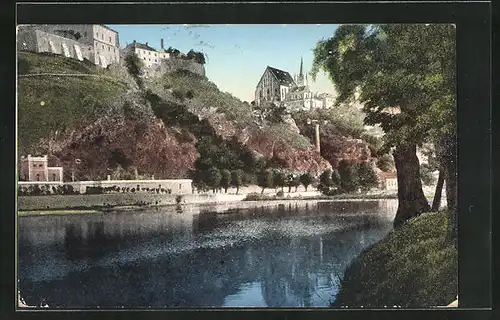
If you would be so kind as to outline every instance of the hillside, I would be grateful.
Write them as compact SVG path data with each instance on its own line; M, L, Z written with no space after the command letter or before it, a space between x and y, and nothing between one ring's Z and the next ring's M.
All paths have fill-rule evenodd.
M318 173L330 167L329 163L318 155L308 140L282 122L276 124L257 121L249 104L221 91L204 77L180 70L176 70L163 76L144 78L145 88L141 89L123 67L98 68L89 63L46 54L20 53L19 58L18 98L19 140L19 154L45 154L52 150L51 165L64 165L67 179L73 169L78 179L105 179L107 174L117 178L132 177L137 174L144 177L171 178L188 177L199 155L197 143L202 136L209 135L219 148L223 140L237 140L236 145L229 145L234 155L237 149L249 149L254 156L273 159L273 163L290 170ZM82 160L76 165L75 159Z

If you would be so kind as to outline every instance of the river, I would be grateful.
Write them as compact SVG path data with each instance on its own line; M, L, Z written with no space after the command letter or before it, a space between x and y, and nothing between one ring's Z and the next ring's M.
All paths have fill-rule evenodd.
M164 308L217 307L326 307L334 300L339 288L339 282L350 262L365 248L381 240L392 228L392 223L397 207L397 200L339 202L301 201L287 204L258 204L247 203L245 208L234 209L226 205L152 209L136 211L73 215L53 215L20 217L18 221L18 267L19 287L22 295L28 305L48 304L50 308Z

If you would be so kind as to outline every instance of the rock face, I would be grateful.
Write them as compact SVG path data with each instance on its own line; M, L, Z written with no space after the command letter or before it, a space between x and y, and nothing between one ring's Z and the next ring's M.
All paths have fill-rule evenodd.
M154 174L155 178L181 178L186 177L188 170L192 169L198 155L195 146L194 136L184 134L172 128L166 128L161 120L147 121L137 121L121 119L104 119L91 124L86 127L80 132L73 134L60 144L59 150L54 153L69 174L74 169L79 179L102 179L114 172L118 166L125 168L137 168L137 172L141 175L150 176ZM80 164L75 163L75 159L80 159Z
M152 76L156 76L161 75L166 73L170 73L179 70L186 70L199 75L203 77L205 76L205 69L203 64L198 63L194 60L178 58L169 58L171 59L166 59L162 61L162 63L148 70L148 74Z
M338 167L340 161L344 160L350 163L355 163L367 161L371 159L371 152L369 146L361 140L342 136L334 134L322 134L320 140L321 153L323 157L329 161L334 168Z

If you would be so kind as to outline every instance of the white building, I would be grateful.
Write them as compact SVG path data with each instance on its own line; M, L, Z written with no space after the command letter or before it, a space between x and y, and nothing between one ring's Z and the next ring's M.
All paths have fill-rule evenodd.
M169 59L170 57L170 53L166 52L163 46L163 39L161 39L161 49L157 51L154 47L149 46L147 42L144 44L135 41L124 49L128 50L126 51L131 51L135 53L143 62L145 66L149 68L156 64L160 64L162 60Z

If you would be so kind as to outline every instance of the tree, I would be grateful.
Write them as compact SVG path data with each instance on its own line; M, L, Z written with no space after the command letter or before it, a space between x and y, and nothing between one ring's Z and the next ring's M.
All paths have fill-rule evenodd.
M341 178L338 170L333 168L331 178L333 186L337 187L338 189L341 185Z
M224 188L226 194L227 192L227 190L231 184L231 173L230 171L226 169L224 169L220 170L221 177L220 184L220 185L223 189Z
M394 161L392 155L388 154L384 154L377 158L377 167L381 170L385 172L389 172L393 170L394 168Z
M220 186L222 176L218 168L213 167L209 169L206 181L207 185L212 189L214 193Z
M240 186L243 184L243 178L244 174L243 170L239 169L238 169L231 172L231 185L235 187L236 187L236 195L237 193L238 195Z
M319 179L319 183L318 190L319 190L324 193L328 192L333 185L332 176L332 170L328 169L329 170L325 170L320 176Z
M357 164L357 173L359 184L362 190L367 191L374 187L378 186L378 180L377 175L374 170L370 163L364 162Z
M281 191L283 192L283 189L286 184L287 181L285 173L281 171L276 171L275 170L273 178L275 188L281 187Z
M292 173L288 173L286 176L286 185L288 188L288 193L290 193L292 187L295 187L295 191L297 191L297 188L300 184L299 176L296 174Z
M435 184L436 180L433 174L434 170L427 164L421 164L420 167L420 174L423 185L430 186Z
M307 191L309 185L312 183L313 179L312 175L309 173L305 173L300 176L300 183L304 186L306 191Z
M456 216L456 139L455 128L456 124L455 95L455 26L450 24L410 25L394 24L373 26L359 25L348 25L339 27L332 38L319 41L314 50L313 79L320 69L327 72L334 83L339 94L336 104L356 100L364 104L365 124L370 125L379 124L384 131L384 150L392 149L398 178L398 208L394 222L395 226L430 209L422 190L416 147L429 137L442 137L447 140L447 157L443 157L447 174L447 190L451 196L450 216Z
M340 160L338 170L341 181L340 185L342 189L348 192L352 192L358 189L359 185L359 181L357 171L355 166L350 164L344 160Z
M273 177L274 176L272 171L268 170L264 171L261 171L257 176L257 181L258 185L262 188L261 194L263 194L266 187L267 188L271 188L274 186Z
M125 66L128 72L134 79L138 85L142 90L143 86L143 82L141 78L141 77L143 73L142 71L143 63L142 61L135 53L131 52L124 57Z

